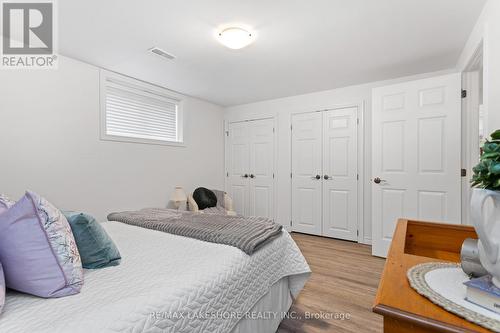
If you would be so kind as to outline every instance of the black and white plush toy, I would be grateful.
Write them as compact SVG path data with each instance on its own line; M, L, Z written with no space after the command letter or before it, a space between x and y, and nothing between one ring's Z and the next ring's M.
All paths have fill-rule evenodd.
M203 187L198 187L193 193L193 198L197 204L200 211L207 208L214 207L217 205L217 198L214 192L208 189Z

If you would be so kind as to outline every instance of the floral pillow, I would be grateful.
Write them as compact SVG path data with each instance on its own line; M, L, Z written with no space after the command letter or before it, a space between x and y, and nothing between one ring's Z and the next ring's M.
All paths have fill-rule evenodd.
M23 197L8 210L0 215L0 261L3 265L6 287L41 297L60 297L79 293L83 283L83 271L80 256L69 223L61 212L45 199L35 193L28 191Z
M0 214L1 214L6 211L12 206L16 203L5 195L1 194L0 195Z

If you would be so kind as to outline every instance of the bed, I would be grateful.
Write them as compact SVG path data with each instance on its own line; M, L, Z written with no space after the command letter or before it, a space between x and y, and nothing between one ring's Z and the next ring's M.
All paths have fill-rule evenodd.
M120 249L123 259L121 265L98 270L85 270L85 281L81 294L57 299L44 299L8 290L4 311L0 316L0 332L180 332L274 332L295 297L303 287L310 273L310 269L297 246L286 231L251 256L234 247L202 241L116 222L106 222L102 224Z

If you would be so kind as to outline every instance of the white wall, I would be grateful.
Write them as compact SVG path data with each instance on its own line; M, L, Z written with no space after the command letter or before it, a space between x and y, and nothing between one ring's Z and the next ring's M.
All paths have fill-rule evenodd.
M450 73L456 70L447 70L433 73L429 73L385 81L381 81L308 94L230 107L226 108L225 117L227 121L235 121L256 118L264 116L276 116L278 124L277 133L278 140L277 175L277 205L276 217L278 222L286 226L290 226L291 214L291 183L290 179L291 165L291 150L290 137L291 113L304 112L334 108L338 106L357 105L364 106L363 116L364 120L364 129L360 127L364 135L364 145L363 163L364 173L359 177L363 184L363 190L361 194L364 200L363 210L364 220L361 224L360 229L361 240L366 243L371 243L371 116L371 90L375 87Z
M186 97L184 106L186 127L185 136L187 147L180 147L103 141L99 140L99 68L69 58L61 57L58 70L2 71L0 78L0 192L17 199L28 189L36 191L62 209L83 210L103 220L110 211L138 209L145 207L165 207L175 184L184 186L187 191L200 186L222 188L224 180L223 169L223 108L191 97Z
M462 52L457 64L457 69L461 71L465 70L469 62L480 45L483 43L483 65L484 69L483 78L484 103L485 109L488 113L488 120L487 129L488 133L500 128L500 0L489 0L486 4Z

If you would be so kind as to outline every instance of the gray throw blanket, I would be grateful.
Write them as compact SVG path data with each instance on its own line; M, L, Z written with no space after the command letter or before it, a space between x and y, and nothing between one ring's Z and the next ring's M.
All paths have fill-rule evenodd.
M254 217L232 216L212 214L202 214L168 209L150 208L137 211L131 211L112 213L106 218L110 221L116 221L182 236L198 239L204 241L237 247L249 255L253 253L259 248L272 240L282 232L282 226L269 219L260 217Z

